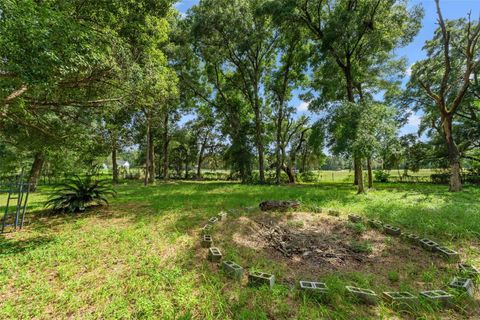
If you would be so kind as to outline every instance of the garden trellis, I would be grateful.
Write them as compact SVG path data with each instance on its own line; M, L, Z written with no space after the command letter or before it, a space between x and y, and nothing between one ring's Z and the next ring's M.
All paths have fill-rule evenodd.
M13 229L15 231L23 228L24 221L28 200L30 187L29 183L23 182L23 174L21 174L16 182L0 184L0 194L6 193L6 200L2 221L1 234Z

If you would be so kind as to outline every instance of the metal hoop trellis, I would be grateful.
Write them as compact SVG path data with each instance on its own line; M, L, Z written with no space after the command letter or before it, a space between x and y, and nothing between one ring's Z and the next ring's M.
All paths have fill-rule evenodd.
M23 182L23 171L16 182L0 185L0 193L5 193L7 194L3 217L1 224L2 224L0 233L5 233L10 226L15 231L23 228L25 216L28 200L30 188L30 184Z

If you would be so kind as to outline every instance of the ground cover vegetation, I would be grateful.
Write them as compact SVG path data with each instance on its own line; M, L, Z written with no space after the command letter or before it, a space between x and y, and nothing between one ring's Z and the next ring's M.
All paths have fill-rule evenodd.
M138 183L116 186L118 194L107 208L94 208L80 216L67 214L52 216L42 207L52 189L42 187L31 199L31 212L23 232L5 235L1 243L1 318L183 318L236 319L297 318L312 319L385 318L461 319L478 317L478 303L460 298L452 309L438 309L427 304L409 313L400 313L387 304L371 307L356 303L345 297L342 285L366 286L378 291L403 289L416 293L423 289L444 288L455 273L455 264L447 264L438 256L414 247L401 240L378 233L369 227L357 228L327 215L329 209L338 210L343 218L351 212L398 226L404 231L427 237L458 250L465 261L477 266L480 262L478 235L480 231L478 188L466 187L461 194L451 194L444 186L401 184L379 184L376 190L359 197L355 187L344 184L326 185L269 186L211 182L170 183L146 188ZM227 278L206 260L206 250L200 247L201 228L209 218L229 209L236 211L214 231L215 245L220 247L226 259L234 260L242 266L275 274L278 282L273 291L263 288L250 288ZM313 253L313 260L299 254L301 260L296 262L269 246L257 229L249 229L252 221L269 223L274 220L298 237L308 237L322 229L328 236L324 243L334 247L332 258L323 260ZM331 302L324 302L303 296L291 286L300 278L326 281L333 291ZM298 199L303 202L296 212L260 214L257 203L265 199ZM359 252L349 255L344 263L335 257L351 246ZM304 238L292 238L298 242Z

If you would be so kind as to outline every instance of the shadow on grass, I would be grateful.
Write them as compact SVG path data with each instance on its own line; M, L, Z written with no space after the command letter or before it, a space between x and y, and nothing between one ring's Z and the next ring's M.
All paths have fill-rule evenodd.
M32 224L39 224L43 227L50 227L76 219L80 219L94 215L103 219L109 219L113 217L124 217L130 219L132 223L159 223L166 216L175 217L174 228L179 232L186 232L195 227L200 227L207 219L222 210L257 207L260 202L266 200L300 200L306 209L313 205L318 207L339 209L344 212L357 211L368 217L377 218L389 223L398 225L408 232L418 233L422 236L432 236L450 240L477 237L480 233L480 205L477 200L480 195L480 188L466 187L462 193L450 193L445 186L426 184L377 184L375 189L365 195L356 195L355 187L347 183L332 183L276 186L272 185L244 185L228 182L181 182L158 183L158 185L145 187L139 183L131 183L117 186L118 196L112 202L111 206L79 215L70 215L47 217L43 215L38 221L32 220Z
M54 237L48 236L40 236L35 238L22 240L2 239L0 241L0 256L14 255L27 252L35 249L39 247L44 246L50 243L54 240Z

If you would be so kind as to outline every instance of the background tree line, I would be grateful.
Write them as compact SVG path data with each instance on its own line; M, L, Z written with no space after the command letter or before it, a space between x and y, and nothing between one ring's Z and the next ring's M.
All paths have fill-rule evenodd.
M112 166L112 181L119 182L118 160L129 158L132 164L144 168L141 177L146 185L173 177L202 179L202 168L230 169L230 178L248 182L296 183L299 173L321 168L352 168L359 194L373 185L373 167L417 171L424 167L443 168L449 173L451 191L460 191L462 168L480 168L480 51L478 47L480 23L470 16L457 20L444 20L438 0L438 30L425 45L426 59L413 64L411 78L405 83L407 62L394 51L409 44L421 28L422 8L399 0L203 0L184 16L177 13L172 0L124 1L107 2L90 0L6 1L0 3L0 165L3 172L16 172L21 168L28 168L29 179L35 189L40 173L73 171L104 163L107 156ZM413 110L422 116L419 135L400 136L400 130ZM308 104L312 117L299 114L293 102L298 95Z

